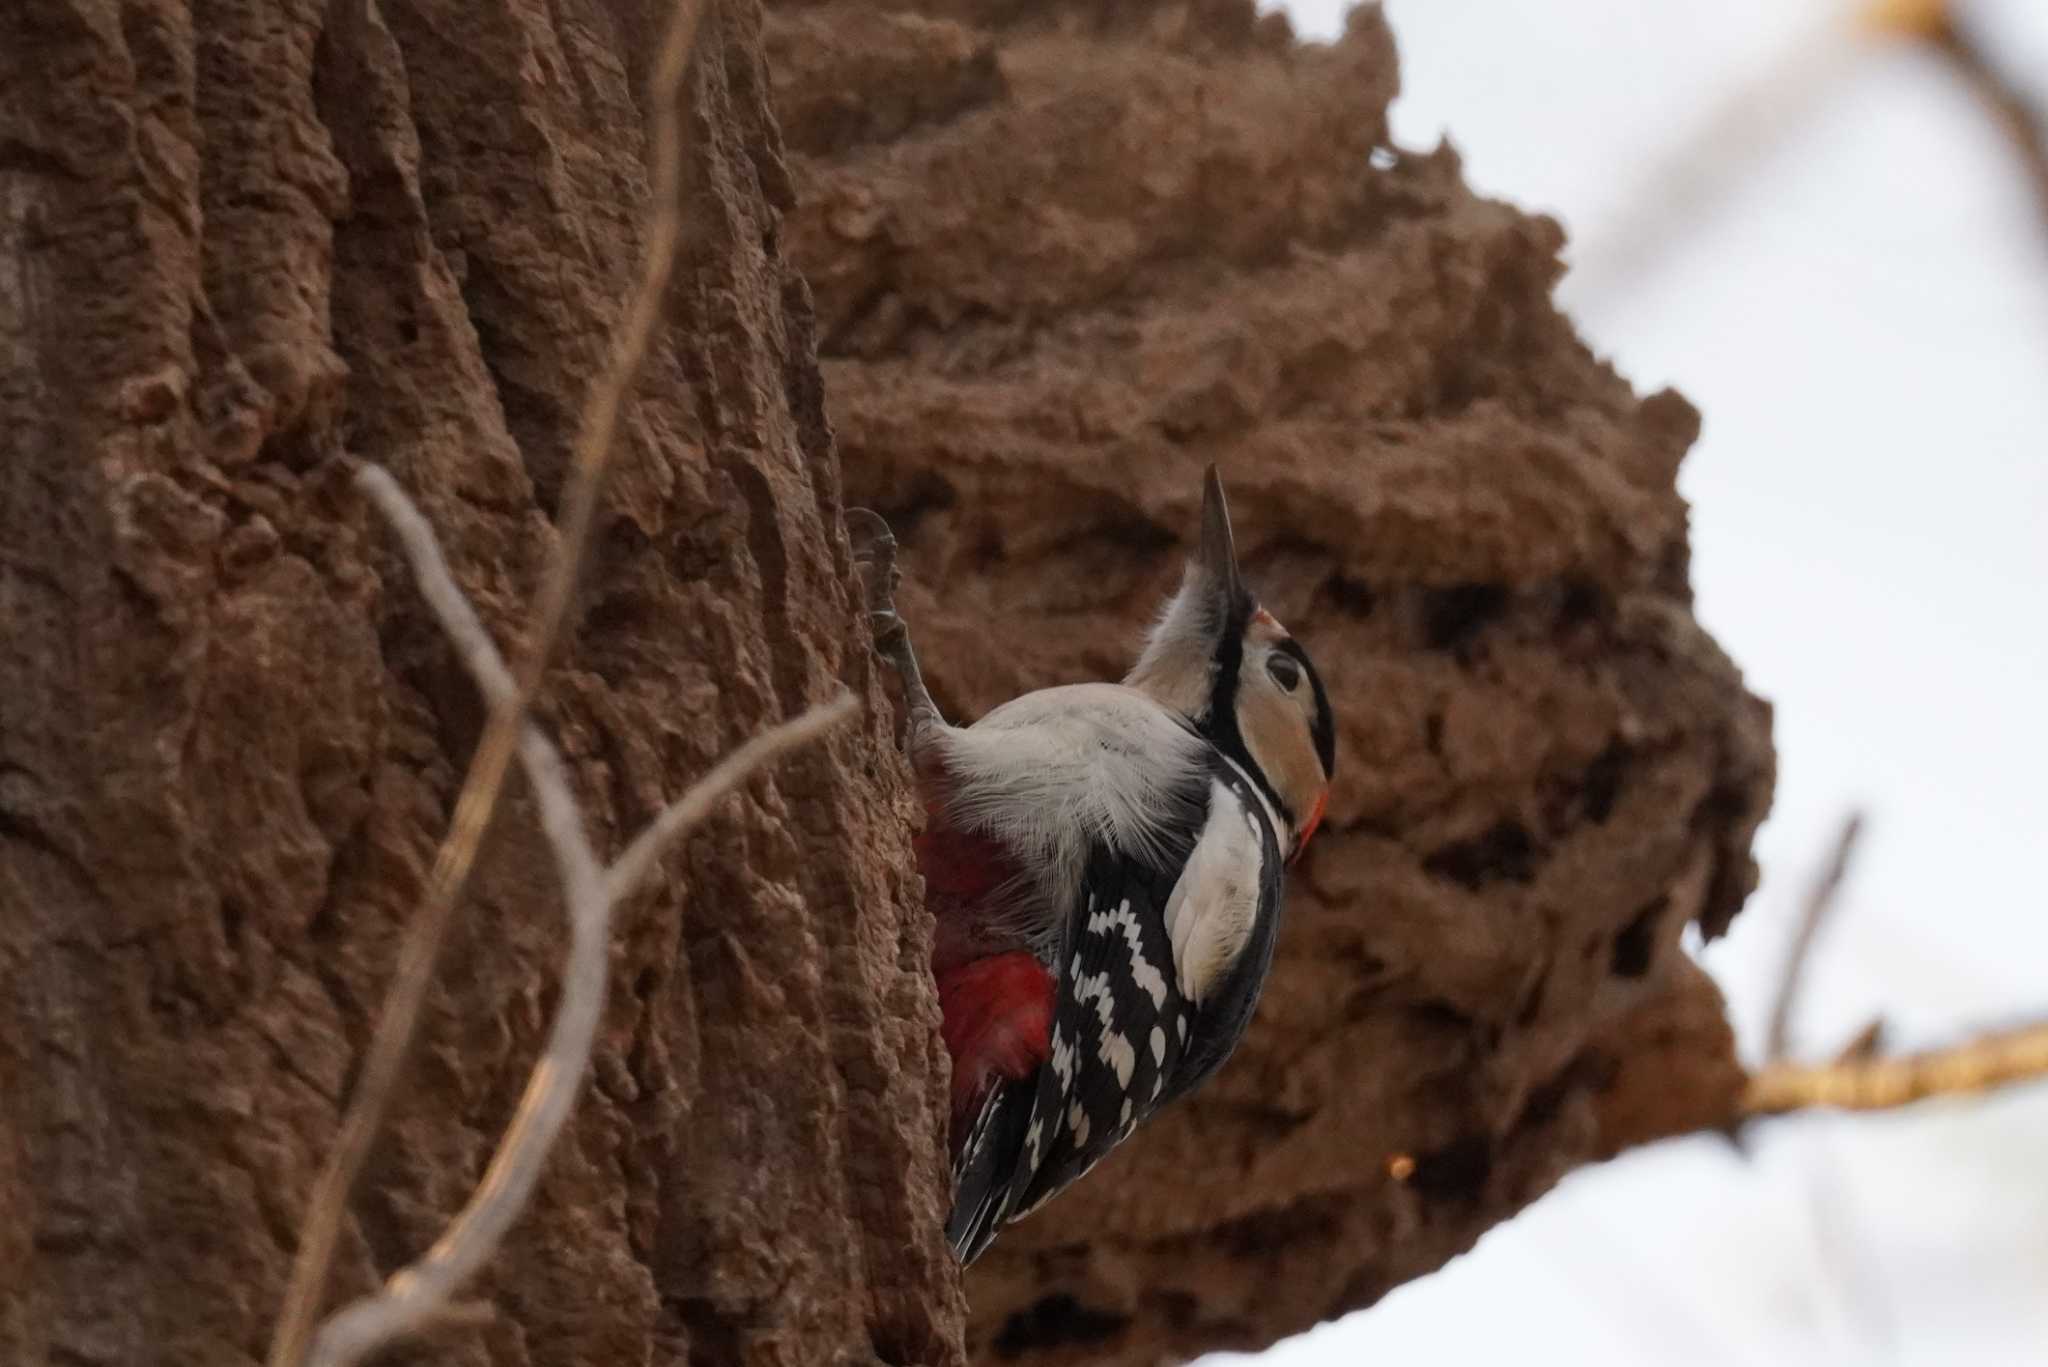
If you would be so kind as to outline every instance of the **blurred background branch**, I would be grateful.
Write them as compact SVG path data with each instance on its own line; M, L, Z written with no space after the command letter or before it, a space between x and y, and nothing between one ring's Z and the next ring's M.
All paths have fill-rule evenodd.
M1778 1063L1789 1054L1791 1025L1808 959L1823 923L1828 919L1836 903L1863 826L1863 815L1852 811L1844 821L1830 857L1808 895L1774 1001L1766 1041L1765 1056L1767 1063Z
M1843 821L1828 856L1805 899L1772 1004L1762 1066L1752 1072L1739 1106L1743 1119L1779 1115L1816 1108L1862 1111L1889 1110L1936 1098L1975 1095L2048 1077L2048 1023L1980 1034L1953 1046L1889 1058L1879 1056L1882 1022L1874 1019L1830 1063L1812 1064L1789 1063L1793 1019L1818 935L1834 914L1864 826L1863 813L1852 811Z
M1935 56L1959 75L1997 125L2039 207L2044 234L2048 234L2048 95L2028 87L2025 75L2003 59L1972 16L1972 6L1949 0L1865 0L1846 25L1832 17L1730 88L1710 113L1668 146L1653 169L1639 178L1626 205L1574 250L1576 289L1583 302L1615 300L1689 238L1716 205L1728 199L1782 141L1818 115L1844 78L1862 67L1870 49L1858 36L1905 43Z
M2041 91L2027 89L2022 74L2008 66L1973 21L1967 4L1959 6L1951 0L1877 0L1867 13L1874 27L1918 41L1949 64L1964 80L1998 124L2039 204L2043 230L2048 233L2048 99Z
M1769 1064L1754 1073L1741 1104L1748 1117L1778 1115L1814 1108L1866 1111L1889 1110L1936 1098L1972 1096L2048 1078L2048 1022L1983 1034L1954 1046L1888 1058L1847 1059L1821 1065Z

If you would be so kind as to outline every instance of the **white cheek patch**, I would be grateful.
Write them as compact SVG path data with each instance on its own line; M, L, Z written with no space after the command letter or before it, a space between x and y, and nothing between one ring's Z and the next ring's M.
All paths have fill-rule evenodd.
M1258 823L1229 788L1217 781L1212 784L1210 808L1203 832L1167 901L1164 917L1172 944L1176 974L1183 994L1198 1005L1234 962L1252 933L1258 911L1265 852Z

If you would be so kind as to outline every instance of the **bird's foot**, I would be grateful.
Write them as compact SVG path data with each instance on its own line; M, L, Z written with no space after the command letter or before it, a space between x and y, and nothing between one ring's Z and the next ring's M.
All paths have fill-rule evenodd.
M856 569L860 577L864 604L876 650L906 677L914 676L916 668L905 622L895 606L895 592L902 578L897 562L897 542L886 521L878 514L866 508L848 508L844 515Z

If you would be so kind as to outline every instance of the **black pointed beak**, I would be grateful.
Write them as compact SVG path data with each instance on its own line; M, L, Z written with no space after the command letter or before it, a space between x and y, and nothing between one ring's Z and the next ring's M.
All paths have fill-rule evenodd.
M1212 464L1206 469L1202 531L1199 563L1224 598L1227 621L1249 616L1254 599L1245 585L1238 566L1227 503L1217 468Z

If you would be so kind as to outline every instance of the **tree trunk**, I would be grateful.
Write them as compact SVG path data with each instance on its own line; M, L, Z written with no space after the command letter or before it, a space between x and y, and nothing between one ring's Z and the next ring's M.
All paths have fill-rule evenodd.
M1750 840L1771 798L1770 716L1691 615L1685 509L1673 481L1698 419L1676 394L1639 399L1582 345L1550 300L1563 239L1556 226L1467 192L1454 153L1395 153L1385 131L1398 68L1384 20L1368 6L1337 47L1298 46L1247 0L932 1L771 7L768 49L799 191L791 249L817 294L820 350L850 495L889 514L906 546L904 603L940 705L964 720L1029 687L1120 675L1194 533L1203 464L1222 467L1249 576L1330 679L1341 724L1337 782L1325 831L1293 875L1275 970L1244 1048L1203 1092L1157 1119L1074 1191L1004 1237L968 1277L971 1354L1008 1362L1150 1364L1221 1346L1254 1347L1362 1305L1441 1264L1580 1164L1627 1144L1726 1118L1741 1081L1717 992L1678 946L1688 924L1718 935L1754 884Z
M479 700L425 612L384 528L346 488L344 457L381 462L421 501L488 622L507 640L539 580L578 408L633 276L647 189L640 90L666 7L585 2L30 0L0 47L0 605L0 1357L11 1363L228 1363L261 1359L307 1199L482 717ZM942 1061L908 835L915 818L883 708L786 765L730 803L619 916L610 1002L590 1084L532 1208L475 1294L503 1312L483 1330L448 1330L436 1362L958 1362L963 1300L943 1238ZM542 704L603 847L617 844L737 740L849 682L881 703L853 604L806 291L778 247L791 190L766 100L756 9L727 0L704 22L688 96L685 241L666 332L633 405L585 589L585 619ZM411 1086L356 1203L334 1290L354 1295L424 1250L480 1174L544 1035L566 935L552 871L523 796L499 825L446 958Z
M1721 930L1755 878L1747 847L1770 796L1769 715L1691 618L1677 468L1697 419L1676 395L1638 401L1553 310L1558 231L1463 190L1454 156L1384 150L1395 58L1374 12L1336 49L1296 48L1246 0L781 4L717 0L690 77L684 244L666 331L631 408L572 640L540 706L608 851L738 739L847 683L870 700L869 720L757 781L679 851L616 925L612 996L590 1083L531 1209L474 1294L500 1310L485 1328L444 1330L436 1362L1143 1362L1272 1340L1434 1268L1579 1163L1722 1113L1738 1075L1714 988L1676 947L1686 924ZM0 1358L25 1364L258 1361L278 1306L302 1214L483 715L379 523L347 488L349 458L382 463L420 500L488 623L511 645L541 575L582 394L604 362L646 213L643 81L664 5L542 0L27 0L0 53ZM1241 1056L1073 1192L1006 1236L962 1287L943 1244L943 1066L909 834L917 818L851 596L827 393L852 494L888 512L907 544L904 601L942 704L964 719L1027 687L1119 673L1193 526L1202 464L1222 463L1252 577L1332 680L1341 721L1339 783L1327 831L1295 876L1274 979ZM425 1248L477 1179L546 1030L564 937L551 869L521 794L483 853L397 1117L354 1204L333 1294L358 1294Z

